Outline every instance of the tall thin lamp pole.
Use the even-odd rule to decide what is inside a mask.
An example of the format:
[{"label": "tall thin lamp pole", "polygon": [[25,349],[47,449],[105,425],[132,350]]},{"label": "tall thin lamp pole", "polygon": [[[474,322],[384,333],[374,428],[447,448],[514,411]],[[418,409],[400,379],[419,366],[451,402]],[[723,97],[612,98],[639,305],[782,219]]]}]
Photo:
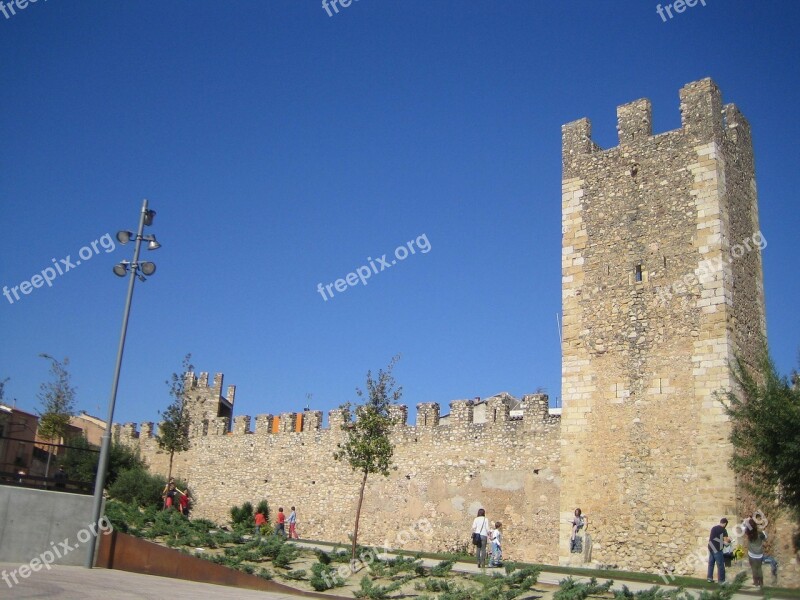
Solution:
[{"label": "tall thin lamp pole", "polygon": [[[110,395],[106,425],[102,439],[93,500],[92,523],[97,526],[101,517],[102,501],[110,450],[113,418],[129,317],[135,283],[138,273],[138,262],[145,221],[148,211],[148,202],[145,198],[143,203],[135,243],[134,255],[129,274],[129,282],[120,336],[113,381]],[[94,561],[97,538],[97,528],[89,527],[93,533],[89,545],[85,566],[91,569],[94,565]]]}]

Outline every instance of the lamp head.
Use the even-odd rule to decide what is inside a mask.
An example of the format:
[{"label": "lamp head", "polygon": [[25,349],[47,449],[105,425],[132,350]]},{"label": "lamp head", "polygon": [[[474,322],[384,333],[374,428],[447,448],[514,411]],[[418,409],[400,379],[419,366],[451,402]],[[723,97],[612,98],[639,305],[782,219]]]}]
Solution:
[{"label": "lamp head", "polygon": [[156,271],[156,267],[155,263],[151,262],[143,262],[139,265],[142,272],[145,276],[150,276]]},{"label": "lamp head", "polygon": [[144,221],[144,225],[149,226],[151,226],[155,217],[156,213],[156,211],[148,209],[146,211],[145,209]]},{"label": "lamp head", "polygon": [[155,235],[151,235],[153,236],[150,236],[150,240],[148,246],[148,250],[155,250],[160,249],[161,245],[156,239]]},{"label": "lamp head", "polygon": [[117,240],[123,245],[128,243],[134,236],[133,232],[123,230],[118,232],[116,235]]},{"label": "lamp head", "polygon": [[122,261],[113,267],[113,273],[120,277],[124,277],[127,273],[129,265],[129,261]]}]

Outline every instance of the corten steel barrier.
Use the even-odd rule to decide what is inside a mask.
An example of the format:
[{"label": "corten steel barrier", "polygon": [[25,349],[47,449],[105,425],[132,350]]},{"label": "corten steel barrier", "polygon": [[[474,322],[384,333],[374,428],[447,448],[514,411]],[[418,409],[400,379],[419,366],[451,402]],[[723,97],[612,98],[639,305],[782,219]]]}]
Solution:
[{"label": "corten steel barrier", "polygon": [[206,583],[308,597],[346,600],[343,597],[295,589],[286,585],[251,575],[199,558],[184,554],[176,550],[114,530],[108,535],[98,535],[100,541],[95,566],[102,568],[123,570],[143,574],[173,578]]}]

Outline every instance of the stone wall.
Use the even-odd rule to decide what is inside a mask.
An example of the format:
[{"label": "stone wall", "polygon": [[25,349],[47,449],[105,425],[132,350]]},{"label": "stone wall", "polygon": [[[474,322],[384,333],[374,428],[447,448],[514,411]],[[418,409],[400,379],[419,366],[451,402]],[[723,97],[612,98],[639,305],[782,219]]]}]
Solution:
[{"label": "stone wall", "polygon": [[576,506],[589,516],[593,562],[629,569],[704,574],[705,565],[686,558],[705,550],[709,528],[727,514],[732,523],[751,509],[727,463],[731,455],[728,420],[714,392],[733,386],[728,365],[737,352],[752,361],[765,328],[763,290],[753,155],[749,126],[735,105],[722,106],[721,95],[713,81],[706,79],[686,85],[680,92],[682,128],[653,136],[650,101],[643,99],[617,108],[619,146],[604,150],[592,141],[588,118],[563,125],[562,258],[563,343],[562,348],[562,471],[560,563],[582,563],[582,557],[569,553],[569,519]]},{"label": "stone wall", "polygon": [[[406,425],[407,408],[393,407],[399,421],[393,433],[395,471],[387,478],[373,475],[368,481],[359,536],[364,543],[388,543],[392,547],[427,550],[453,550],[468,544],[471,523],[479,507],[484,507],[490,520],[503,521],[507,554],[511,558],[541,562],[556,561],[558,505],[560,478],[560,418],[548,415],[546,394],[526,395],[522,419],[510,419],[507,406],[499,400],[492,404],[488,423],[472,422],[472,401],[453,401],[448,425],[438,424],[439,404],[429,403],[418,405],[416,425]],[[346,543],[352,528],[360,480],[347,466],[335,461],[332,455],[343,435],[341,412],[331,410],[328,429],[321,429],[322,414],[316,410],[303,413],[303,431],[293,431],[297,414],[257,415],[253,432],[249,416],[236,417],[230,433],[223,416],[208,421],[205,435],[193,436],[190,451],[175,456],[173,474],[188,481],[195,496],[195,516],[226,522],[230,506],[267,498],[274,516],[279,506],[297,506],[302,537]],[[115,428],[119,440],[138,448],[153,470],[166,473],[168,457],[157,449],[152,424],[146,423],[138,433],[134,423]],[[411,525],[424,517],[433,525],[431,535],[406,534]],[[280,431],[273,434],[276,418]]]}]

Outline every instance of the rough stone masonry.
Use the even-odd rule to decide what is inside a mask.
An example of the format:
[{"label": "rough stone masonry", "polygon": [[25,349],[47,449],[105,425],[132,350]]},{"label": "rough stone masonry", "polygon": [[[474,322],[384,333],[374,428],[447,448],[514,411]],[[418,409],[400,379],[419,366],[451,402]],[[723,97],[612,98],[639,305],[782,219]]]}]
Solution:
[{"label": "rough stone masonry", "polygon": [[[619,146],[604,150],[593,142],[588,118],[563,125],[562,232],[562,291],[563,313],[562,376],[563,415],[549,415],[546,395],[525,396],[522,418],[510,418],[507,396],[489,399],[486,422],[474,423],[472,401],[453,401],[447,425],[439,423],[439,404],[418,404],[415,427],[407,425],[407,407],[395,407],[398,423],[393,434],[397,470],[388,478],[370,478],[360,536],[363,542],[426,550],[454,550],[468,545],[471,519],[482,505],[491,519],[504,522],[504,551],[510,558],[545,563],[580,564],[586,562],[635,570],[703,575],[706,565],[691,556],[704,556],[709,529],[725,515],[734,523],[758,508],[770,517],[771,551],[782,563],[782,583],[799,583],[797,564],[790,543],[791,527],[765,507],[757,507],[742,491],[730,467],[729,423],[714,393],[733,386],[728,365],[736,352],[751,361],[766,330],[761,255],[758,246],[731,260],[729,250],[759,231],[753,151],[749,124],[733,104],[722,105],[721,92],[711,79],[699,80],[680,89],[681,128],[653,136],[650,102],[644,98],[617,108]],[[192,484],[197,515],[224,521],[231,505],[267,498],[271,506],[298,506],[301,536],[346,543],[356,502],[357,478],[331,456],[341,435],[342,414],[332,410],[326,430],[319,411],[256,416],[255,432],[247,415],[232,419],[233,386],[223,398],[221,373],[209,387],[207,374],[188,374],[187,386],[193,407],[192,448],[176,458],[175,472]],[[120,440],[138,446],[155,471],[166,472],[167,456],[158,452],[150,422],[138,434],[133,423],[115,429]],[[588,515],[592,545],[582,554],[569,553],[570,521],[575,506]],[[398,536],[420,517],[434,524],[431,536]]]}]

